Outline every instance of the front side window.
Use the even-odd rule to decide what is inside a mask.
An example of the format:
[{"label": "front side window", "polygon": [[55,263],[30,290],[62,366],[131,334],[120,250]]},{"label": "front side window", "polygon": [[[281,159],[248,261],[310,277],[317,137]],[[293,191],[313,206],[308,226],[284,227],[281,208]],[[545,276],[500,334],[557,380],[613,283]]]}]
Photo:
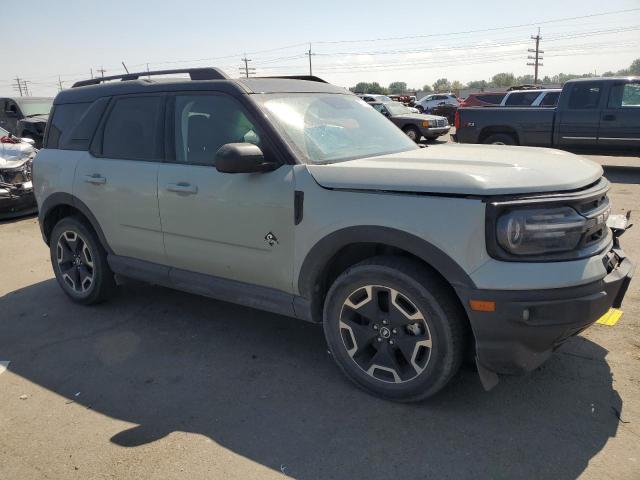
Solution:
[{"label": "front side window", "polygon": [[640,83],[625,83],[623,84],[619,84],[612,86],[608,101],[608,108],[640,107]]},{"label": "front side window", "polygon": [[216,153],[220,147],[228,143],[251,143],[261,146],[261,142],[255,126],[248,118],[240,104],[234,98],[224,95],[205,94],[201,95],[176,95],[174,124],[175,138],[175,162],[199,165],[214,165]]},{"label": "front side window", "polygon": [[159,136],[159,120],[163,98],[158,96],[142,96],[140,97],[126,97],[118,98],[115,102],[104,127],[102,153],[105,157],[125,159],[148,160],[160,159],[161,155]]},{"label": "front side window", "polygon": [[594,109],[598,107],[601,89],[600,84],[584,83],[575,83],[572,89],[569,100],[569,109]]},{"label": "front side window", "polygon": [[329,163],[365,157],[383,155],[420,148],[399,129],[367,104],[355,96],[348,95],[319,93],[311,94],[288,94],[259,94],[254,97],[280,131],[285,139],[300,155],[303,161],[316,164]]}]

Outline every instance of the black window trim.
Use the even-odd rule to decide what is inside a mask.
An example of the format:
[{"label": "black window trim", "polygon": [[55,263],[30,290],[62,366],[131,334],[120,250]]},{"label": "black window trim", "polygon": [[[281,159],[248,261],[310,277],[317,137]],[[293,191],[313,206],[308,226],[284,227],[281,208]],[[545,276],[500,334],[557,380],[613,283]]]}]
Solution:
[{"label": "black window trim", "polygon": [[[164,143],[165,133],[165,122],[167,98],[167,92],[155,92],[151,93],[142,93],[115,95],[111,97],[95,132],[90,144],[89,153],[96,158],[101,158],[117,160],[124,160],[157,163],[163,163],[165,160],[166,151]],[[119,99],[132,98],[138,98],[141,97],[160,97],[160,107],[156,121],[157,136],[155,148],[158,153],[158,158],[148,159],[124,157],[116,156],[107,156],[103,154],[104,133],[106,124],[110,117],[114,107]]]},{"label": "black window trim", "polygon": [[[573,111],[585,111],[602,109],[602,102],[604,97],[603,92],[605,85],[600,81],[595,81],[591,82],[577,82],[572,86],[571,91],[567,98],[566,109]],[[586,86],[589,88],[597,87],[599,91],[598,101],[596,102],[595,106],[591,107],[580,107],[582,108],[571,107],[571,103],[572,97],[575,92],[577,88],[585,87]]]}]

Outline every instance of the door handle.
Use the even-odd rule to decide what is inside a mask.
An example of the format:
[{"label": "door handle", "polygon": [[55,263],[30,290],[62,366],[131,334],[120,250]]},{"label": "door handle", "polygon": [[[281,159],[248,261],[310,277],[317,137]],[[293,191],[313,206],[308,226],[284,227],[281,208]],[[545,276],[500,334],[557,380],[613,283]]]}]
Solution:
[{"label": "door handle", "polygon": [[605,121],[612,121],[616,120],[616,116],[611,114],[607,114],[609,115],[605,115],[601,118]]},{"label": "door handle", "polygon": [[90,175],[85,175],[85,182],[95,184],[105,184],[107,179],[99,174],[92,174]]},{"label": "door handle", "polygon": [[178,183],[171,183],[166,186],[167,191],[178,193],[191,194],[196,194],[198,190],[196,185],[192,185],[188,183],[184,182]]}]

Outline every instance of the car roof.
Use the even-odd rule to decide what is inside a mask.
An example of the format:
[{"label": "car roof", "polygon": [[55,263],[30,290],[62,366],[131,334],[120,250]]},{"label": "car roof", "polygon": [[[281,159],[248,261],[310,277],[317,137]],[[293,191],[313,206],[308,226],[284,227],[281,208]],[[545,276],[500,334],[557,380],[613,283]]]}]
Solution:
[{"label": "car roof", "polygon": [[111,81],[94,85],[84,85],[61,91],[55,98],[54,104],[77,103],[90,102],[102,97],[118,95],[179,91],[199,91],[214,90],[239,94],[278,93],[316,93],[353,94],[346,89],[320,81],[291,78],[262,77],[262,78],[225,79],[209,80],[192,80],[184,78],[145,79],[147,78],[118,81]]},{"label": "car roof", "polygon": [[602,80],[609,81],[640,81],[640,76],[614,76],[612,77],[588,77],[572,79],[567,81],[566,83],[588,82],[599,81],[604,81]]},{"label": "car roof", "polygon": [[506,95],[510,95],[516,93],[530,93],[534,92],[539,94],[541,93],[556,92],[560,92],[563,90],[558,88],[553,88],[555,89],[536,89],[518,90],[514,90],[506,93]]}]

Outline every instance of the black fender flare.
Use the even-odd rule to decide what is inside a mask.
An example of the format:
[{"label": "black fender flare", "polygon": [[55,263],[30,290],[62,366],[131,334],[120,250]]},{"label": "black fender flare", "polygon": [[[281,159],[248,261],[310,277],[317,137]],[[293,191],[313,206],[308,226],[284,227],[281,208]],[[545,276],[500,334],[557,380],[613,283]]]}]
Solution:
[{"label": "black fender flare", "polygon": [[302,297],[311,300],[317,291],[318,285],[318,279],[333,256],[343,248],[351,244],[360,243],[377,243],[386,245],[406,251],[419,258],[431,266],[454,287],[475,288],[475,284],[462,267],[453,259],[439,248],[425,240],[412,234],[393,228],[377,226],[353,226],[334,231],[321,239],[310,250],[303,261],[298,278],[298,288]]},{"label": "black fender flare", "polygon": [[49,241],[45,231],[45,220],[48,214],[55,208],[61,205],[67,205],[72,207],[81,212],[89,222],[96,233],[105,250],[111,255],[114,251],[110,248],[102,229],[99,223],[87,205],[75,196],[71,194],[63,192],[56,192],[49,196],[40,207],[38,215],[39,225],[44,240],[47,245]]}]

